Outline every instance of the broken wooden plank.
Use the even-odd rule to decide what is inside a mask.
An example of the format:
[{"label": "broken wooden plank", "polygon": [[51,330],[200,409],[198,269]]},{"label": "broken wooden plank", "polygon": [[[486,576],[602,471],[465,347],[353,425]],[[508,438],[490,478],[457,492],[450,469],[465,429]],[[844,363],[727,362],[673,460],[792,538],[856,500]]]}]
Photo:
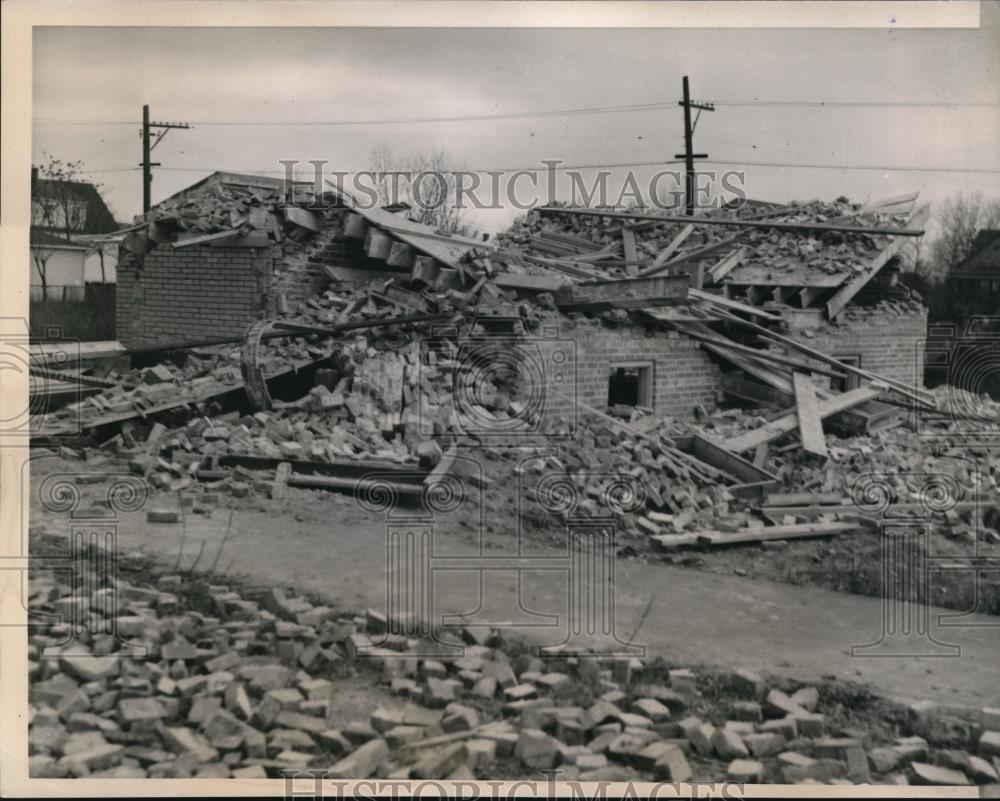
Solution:
[{"label": "broken wooden plank", "polygon": [[814,373],[840,379],[845,377],[845,373],[837,373],[794,359],[776,354],[763,350],[740,345],[720,335],[708,335],[689,330],[682,324],[679,328],[685,335],[697,340],[703,344],[712,344],[720,348],[730,350],[756,360],[791,367],[800,371]]},{"label": "broken wooden plank", "polygon": [[172,248],[176,249],[203,244],[236,236],[240,234],[240,228],[234,228],[228,230],[205,234],[178,234],[178,238],[174,241],[170,243]]},{"label": "broken wooden plank", "polygon": [[679,256],[658,266],[654,266],[638,273],[636,277],[646,277],[673,270],[680,265],[705,258],[736,243],[744,235],[740,233],[728,238],[722,239]]},{"label": "broken wooden plank", "polygon": [[493,280],[494,285],[504,289],[509,289],[517,291],[536,292],[546,292],[555,293],[567,285],[567,280],[556,277],[533,275],[524,275],[509,273],[504,273],[496,276]]},{"label": "broken wooden plank", "polygon": [[635,234],[632,230],[625,228],[622,231],[622,237],[624,253],[626,264],[626,274],[632,276],[638,274],[639,260]]},{"label": "broken wooden plank", "polygon": [[[761,427],[725,441],[721,444],[728,449],[738,453],[754,448],[765,442],[770,442],[796,429],[799,424],[798,413],[793,411]],[[832,397],[817,403],[817,415],[822,419],[843,410],[878,397],[883,390],[868,386],[864,386]]]},{"label": "broken wooden plank", "polygon": [[[899,250],[903,244],[902,239],[895,239],[861,272],[845,283],[826,304],[828,320],[834,320],[843,310],[851,300]],[[920,226],[924,224],[929,216],[929,206],[925,205],[912,214],[906,225]]]},{"label": "broken wooden plank", "polygon": [[936,408],[933,395],[925,391],[899,381],[845,363],[824,353],[764,327],[726,312],[717,312],[718,317],[755,331],[765,338],[783,344],[808,356],[861,377],[869,381],[877,381],[885,384],[900,394],[925,406]]},{"label": "broken wooden plank", "polygon": [[743,312],[759,318],[770,320],[774,322],[781,322],[781,317],[748,304],[742,303],[698,288],[690,288],[688,293],[689,297],[700,301],[704,301],[716,306],[729,310]]},{"label": "broken wooden plank", "polygon": [[795,403],[793,394],[782,392],[768,385],[755,381],[750,380],[734,373],[723,373],[720,382],[720,388],[726,395],[745,401],[749,401],[755,405],[784,410]]},{"label": "broken wooden plank", "polygon": [[825,459],[829,457],[821,420],[818,411],[818,401],[816,395],[816,389],[810,377],[804,373],[796,371],[792,375],[798,419],[798,424],[802,446],[805,451]]},{"label": "broken wooden plank", "polygon": [[707,271],[712,283],[717,284],[744,260],[750,249],[746,246],[742,246],[726,256],[718,263]]},{"label": "broken wooden plank", "polygon": [[698,543],[715,547],[728,545],[749,544],[767,541],[811,538],[832,536],[859,531],[859,524],[852,522],[828,522],[826,523],[809,523],[775,526],[736,532],[705,531],[698,534]]},{"label": "broken wooden plank", "polygon": [[681,231],[655,258],[651,267],[659,267],[667,263],[681,245],[690,235],[694,230],[694,224],[687,224]]}]

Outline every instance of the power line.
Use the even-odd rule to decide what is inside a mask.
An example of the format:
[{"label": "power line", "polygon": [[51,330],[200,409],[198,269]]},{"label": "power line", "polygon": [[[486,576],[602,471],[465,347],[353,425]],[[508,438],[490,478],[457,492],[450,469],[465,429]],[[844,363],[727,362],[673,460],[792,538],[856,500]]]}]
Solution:
[{"label": "power line", "polygon": [[823,169],[838,170],[869,170],[889,172],[910,172],[977,173],[1000,174],[1000,169],[982,168],[963,168],[934,166],[930,167],[891,165],[858,165],[836,164],[813,164],[751,161],[735,161],[716,159],[708,159],[705,163],[733,166],[752,166]]},{"label": "power line", "polygon": [[[517,119],[537,117],[566,116],[653,110],[668,108],[673,104],[667,102],[634,104],[555,110],[543,110],[490,114],[411,118],[388,118],[361,120],[253,121],[193,121],[192,125],[201,126],[252,127],[296,126],[300,127],[317,126],[335,126],[430,123],[444,122],[481,121],[504,119]],[[37,124],[57,125],[61,124],[96,125],[133,125],[136,121],[114,120],[74,120],[40,119],[33,121]]]},{"label": "power line", "polygon": [[717,106],[771,107],[849,108],[985,108],[1000,107],[1000,103],[994,102],[931,102],[909,101],[848,101],[758,100],[717,100],[712,102]]},{"label": "power line", "polygon": [[[730,160],[710,158],[701,163],[729,166],[747,166],[844,170],[869,170],[891,172],[974,173],[1000,174],[1000,169],[947,167],[935,166],[927,167],[907,165],[859,165],[837,164],[796,163]],[[555,170],[586,169],[607,169],[627,167],[660,166],[666,164],[680,164],[683,160],[648,161],[563,165],[554,165]],[[470,167],[452,168],[449,172],[487,173],[492,172],[545,172],[549,170],[549,166],[533,166],[478,168]],[[160,171],[193,172],[216,172],[218,165],[199,167],[163,167]],[[89,173],[133,171],[140,168],[128,167],[108,167],[82,171]],[[285,170],[252,170],[248,169],[243,171],[267,175],[285,175]],[[347,175],[366,171],[347,171]],[[303,168],[309,163],[305,161]]]},{"label": "power line", "polygon": [[[314,120],[292,121],[281,120],[251,121],[229,121],[211,120],[193,121],[192,125],[207,127],[324,127],[488,121],[493,120],[539,118],[596,114],[651,111],[671,108],[673,103],[666,101],[608,106],[599,106],[568,109],[551,109],[489,114],[407,118],[385,118],[342,120]],[[724,100],[712,101],[716,106],[840,108],[991,108],[1000,107],[998,102],[931,102],[909,101],[840,101],[754,100]],[[135,120],[78,120],[41,118],[33,121],[36,125],[135,125]]]}]

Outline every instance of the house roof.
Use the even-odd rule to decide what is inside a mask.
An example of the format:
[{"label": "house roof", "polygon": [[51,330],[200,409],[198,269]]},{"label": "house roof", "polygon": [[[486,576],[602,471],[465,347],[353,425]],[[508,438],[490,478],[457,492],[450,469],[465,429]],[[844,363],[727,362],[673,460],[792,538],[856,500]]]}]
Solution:
[{"label": "house roof", "polygon": [[[119,226],[97,188],[90,182],[64,181],[42,178],[37,178],[32,185],[32,199],[44,199],[57,200],[67,198],[85,203],[86,207],[83,226],[72,229],[71,233],[96,234],[110,233],[118,230]],[[37,227],[50,231],[65,232],[65,227],[41,225]]]},{"label": "house roof", "polygon": [[971,249],[970,254],[951,271],[950,276],[959,278],[966,277],[980,277],[987,276],[995,278],[1000,277],[1000,230],[994,229],[983,229],[978,232]]},{"label": "house roof", "polygon": [[42,229],[32,226],[30,230],[30,245],[39,246],[78,250],[87,250],[87,246],[76,243],[64,238],[53,235]]},{"label": "house roof", "polygon": [[[160,221],[173,220],[181,223],[184,230],[205,233],[221,232],[247,226],[267,233],[270,229],[267,213],[277,213],[290,204],[304,209],[314,208],[313,182],[295,182],[296,187],[306,191],[293,193],[294,203],[288,204],[283,194],[284,181],[278,178],[217,171],[155,205],[149,215],[149,220]],[[362,216],[372,225],[387,232],[390,236],[409,245],[420,253],[431,256],[448,266],[455,267],[469,250],[482,244],[475,240],[441,233],[430,226],[415,222],[381,207],[369,207],[369,203],[361,201],[345,188],[328,183],[326,193],[344,207]],[[248,209],[254,206],[263,207],[259,220],[248,218]]]}]

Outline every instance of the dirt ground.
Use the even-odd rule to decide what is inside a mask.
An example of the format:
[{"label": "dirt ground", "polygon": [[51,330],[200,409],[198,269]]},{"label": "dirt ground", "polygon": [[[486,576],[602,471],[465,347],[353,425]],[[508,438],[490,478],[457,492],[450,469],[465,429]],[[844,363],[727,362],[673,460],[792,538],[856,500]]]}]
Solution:
[{"label": "dirt ground", "polygon": [[[949,650],[920,637],[886,642],[880,657],[852,656],[851,648],[880,640],[884,607],[879,599],[756,578],[750,568],[746,577],[630,558],[627,542],[615,561],[613,627],[616,638],[642,647],[644,657],[659,656],[677,663],[741,667],[804,679],[839,678],[864,682],[896,701],[932,698],[940,703],[974,707],[1000,704],[1000,618],[978,615],[962,617],[962,627],[941,626],[944,609],[929,609],[930,635]],[[427,520],[404,510],[402,517],[362,509],[352,497],[330,492],[289,489],[285,499],[233,498],[222,492],[209,515],[186,511],[186,525],[147,523],[146,509],[178,509],[177,495],[154,495],[142,511],[121,514],[117,527],[118,547],[123,554],[142,553],[180,571],[220,573],[252,585],[279,585],[344,607],[386,609],[386,532],[426,525]],[[459,509],[433,517],[433,615],[445,622],[460,620],[503,625],[542,645],[564,642],[569,628],[569,550],[559,527],[531,513],[505,507],[498,494],[473,491]],[[46,455],[31,461],[32,487],[53,473],[104,475],[80,485],[79,511],[104,504],[112,473],[128,470],[108,463],[94,466]],[[32,497],[30,526],[54,534],[68,530],[68,512],[47,510]],[[516,537],[517,519],[525,520],[523,536]]]}]

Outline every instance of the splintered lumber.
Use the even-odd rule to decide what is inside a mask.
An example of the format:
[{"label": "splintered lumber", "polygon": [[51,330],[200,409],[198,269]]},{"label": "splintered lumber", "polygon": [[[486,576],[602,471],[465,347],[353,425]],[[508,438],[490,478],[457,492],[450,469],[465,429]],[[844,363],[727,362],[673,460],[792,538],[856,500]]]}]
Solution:
[{"label": "splintered lumber", "polygon": [[713,344],[722,349],[728,349],[745,355],[756,360],[792,367],[800,371],[805,371],[839,379],[844,377],[845,373],[837,373],[796,360],[763,350],[740,345],[721,336],[710,336],[685,329],[684,334],[705,344]]},{"label": "splintered lumber", "polygon": [[757,307],[734,300],[697,288],[689,288],[688,297],[730,310],[743,312],[760,318],[777,322],[781,322],[781,317],[763,310]]},{"label": "splintered lumber", "polygon": [[[765,228],[789,231],[821,231],[875,235],[883,235],[916,237],[924,235],[924,231],[918,228],[878,227],[867,227],[805,222],[786,222],[698,216],[694,218],[694,225],[705,224],[752,228]],[[687,215],[661,215],[588,209],[543,206],[537,209],[542,213],[565,214],[658,222],[692,224],[692,217]]]},{"label": "splintered lumber", "polygon": [[858,531],[859,525],[853,522],[831,522],[827,523],[810,523],[776,526],[733,533],[714,531],[699,532],[697,539],[699,544],[717,546],[748,544],[766,541],[813,538],[831,536]]},{"label": "splintered lumber", "polygon": [[652,267],[656,268],[666,264],[675,253],[680,246],[690,235],[694,230],[694,224],[687,224],[681,231],[655,258],[653,262]]},{"label": "splintered lumber", "polygon": [[917,388],[899,381],[845,363],[816,349],[807,346],[795,340],[772,331],[762,326],[729,313],[720,311],[716,313],[719,318],[755,331],[763,337],[785,345],[813,358],[859,376],[869,381],[878,381],[887,385],[900,394],[922,405],[937,408],[933,396]]},{"label": "splintered lumber", "polygon": [[[898,251],[903,243],[901,239],[895,239],[863,270],[844,284],[826,304],[828,320],[834,320],[854,297]],[[929,216],[929,206],[925,205],[915,212],[906,223],[910,225],[919,226],[924,224]]]},{"label": "splintered lumber", "polygon": [[707,271],[712,283],[718,284],[723,278],[744,260],[749,250],[746,246],[742,246],[726,256],[718,263]]},{"label": "splintered lumber", "polygon": [[659,266],[654,266],[638,273],[636,277],[645,277],[672,270],[682,264],[702,259],[734,244],[742,237],[742,233],[737,234],[683,254],[672,259]]},{"label": "splintered lumber", "polygon": [[[799,417],[797,411],[793,411],[761,427],[725,441],[721,444],[726,448],[737,453],[752,449],[763,443],[773,441],[799,427]],[[883,390],[866,385],[819,402],[816,408],[817,415],[821,419],[878,397]]]},{"label": "splintered lumber", "polygon": [[829,457],[821,420],[818,411],[818,403],[815,386],[809,376],[800,372],[793,372],[793,380],[799,429],[803,449],[807,452],[823,458]]}]

